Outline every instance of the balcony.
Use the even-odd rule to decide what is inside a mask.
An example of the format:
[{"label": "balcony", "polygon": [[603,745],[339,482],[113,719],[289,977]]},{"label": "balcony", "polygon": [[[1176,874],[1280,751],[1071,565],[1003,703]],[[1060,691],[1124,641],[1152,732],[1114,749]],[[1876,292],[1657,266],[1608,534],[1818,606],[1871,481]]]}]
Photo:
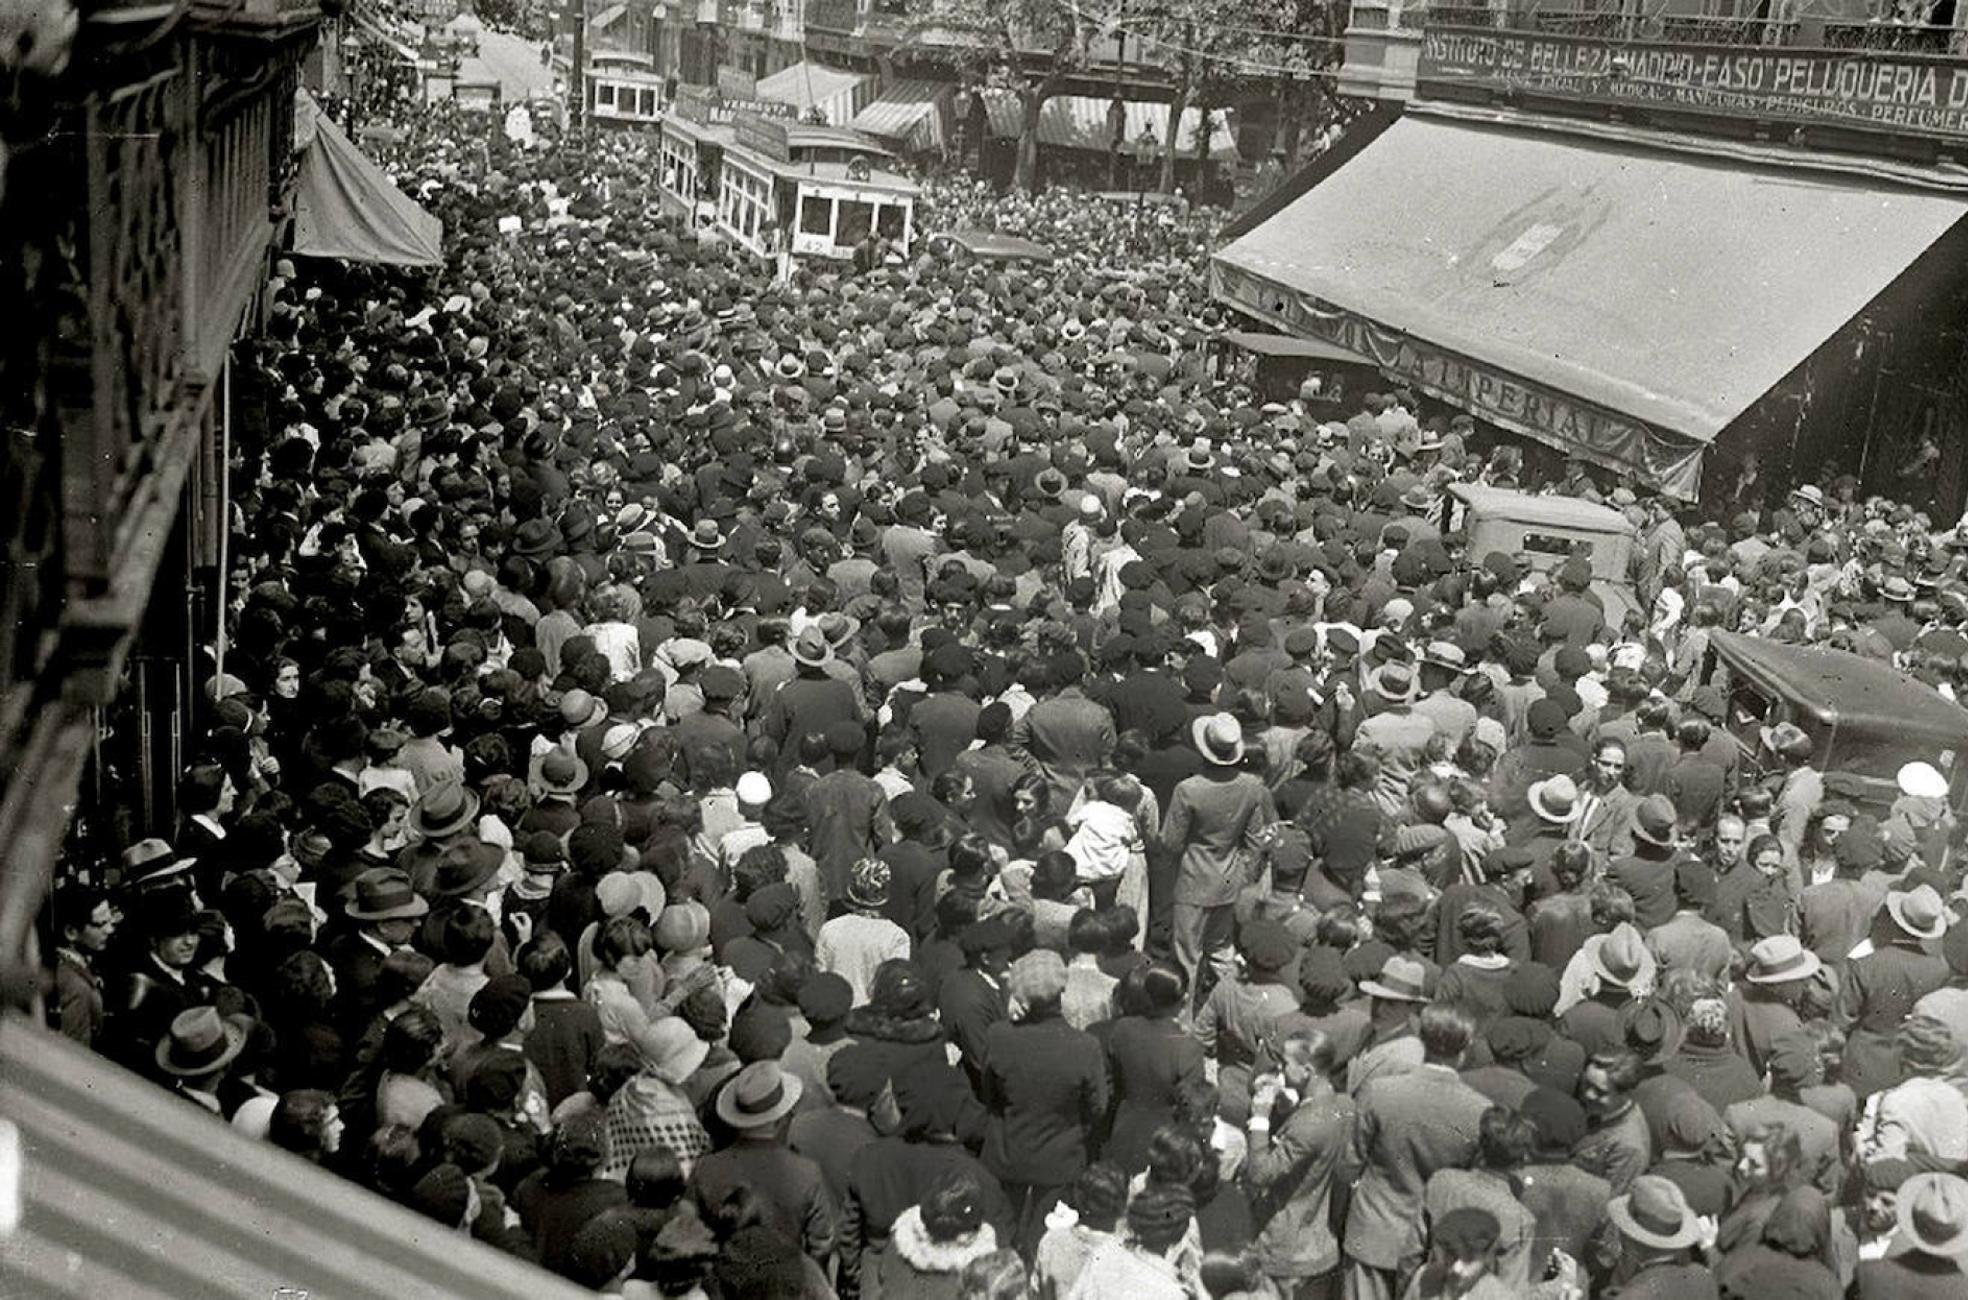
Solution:
[{"label": "balcony", "polygon": [[1436,100],[1659,126],[1667,129],[1930,162],[1968,151],[1968,30],[1853,20],[1821,14],[1773,20],[1695,14],[1494,5],[1407,5],[1398,0],[1356,0],[1352,7],[1341,93],[1398,101]]}]

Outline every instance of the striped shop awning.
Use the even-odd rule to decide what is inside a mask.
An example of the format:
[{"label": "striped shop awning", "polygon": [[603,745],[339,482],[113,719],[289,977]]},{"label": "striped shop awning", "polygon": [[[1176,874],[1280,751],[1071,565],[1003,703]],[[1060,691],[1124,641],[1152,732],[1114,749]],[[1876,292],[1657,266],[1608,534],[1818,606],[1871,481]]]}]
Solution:
[{"label": "striped shop awning", "polygon": [[[1092,96],[1054,95],[1045,100],[1039,113],[1038,138],[1042,145],[1106,152],[1111,146],[1109,115],[1111,100]],[[1016,140],[1021,132],[1022,108],[1017,94],[993,87],[982,92],[991,134],[999,139]],[[1125,140],[1130,147],[1148,131],[1158,141],[1166,141],[1170,104],[1125,100]],[[1240,157],[1228,109],[1214,109],[1210,114],[1210,159],[1219,162],[1237,162]],[[1179,124],[1178,157],[1185,160],[1195,157],[1196,138],[1204,120],[1203,110],[1192,106],[1184,111]]]},{"label": "striped shop awning", "polygon": [[945,119],[948,115],[955,88],[951,82],[922,79],[898,81],[883,91],[879,97],[856,115],[850,125],[857,130],[885,139],[898,141],[913,150],[931,150],[941,147],[945,137]]},{"label": "striped shop awning", "polygon": [[18,1220],[0,1241],[0,1295],[42,1298],[253,1300],[407,1300],[419,1297],[472,1297],[476,1300],[576,1300],[592,1293],[462,1235],[227,1125],[215,1117],[15,1013],[0,1021],[0,1118],[14,1128],[0,1148],[11,1152],[0,1226],[18,1210]]}]

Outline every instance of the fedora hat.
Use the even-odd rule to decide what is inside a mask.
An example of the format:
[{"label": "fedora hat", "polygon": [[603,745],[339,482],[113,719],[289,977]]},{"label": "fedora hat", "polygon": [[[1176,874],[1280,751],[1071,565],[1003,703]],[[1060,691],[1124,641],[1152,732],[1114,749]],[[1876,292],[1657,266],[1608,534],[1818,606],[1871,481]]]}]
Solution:
[{"label": "fedora hat", "polygon": [[833,650],[824,633],[815,625],[802,631],[796,639],[793,648],[793,655],[797,662],[814,667],[823,666],[833,658]]},{"label": "fedora hat", "polygon": [[1809,978],[1818,972],[1822,964],[1818,956],[1803,946],[1797,937],[1780,933],[1760,940],[1750,948],[1748,968],[1744,976],[1749,982],[1759,984],[1780,984]]},{"label": "fedora hat", "polygon": [[1685,1037],[1681,1018],[1670,1004],[1657,997],[1643,1002],[1633,1002],[1621,1008],[1618,1019],[1621,1040],[1627,1048],[1640,1056],[1644,1063],[1656,1065],[1664,1062],[1678,1051]]},{"label": "fedora hat", "polygon": [[607,717],[607,704],[583,688],[576,687],[567,691],[561,698],[558,707],[563,723],[573,729],[582,729]]},{"label": "fedora hat", "polygon": [[247,1038],[245,1026],[230,1018],[222,1018],[215,1007],[208,1005],[188,1009],[174,1018],[165,1037],[158,1042],[155,1051],[156,1065],[165,1072],[179,1077],[198,1077],[218,1071],[238,1056]]},{"label": "fedora hat", "polygon": [[1892,890],[1887,893],[1886,906],[1894,922],[1909,935],[1919,940],[1939,938],[1947,928],[1947,915],[1940,894],[1930,885],[1922,884],[1911,890]]},{"label": "fedora hat", "polygon": [[1639,931],[1627,922],[1621,922],[1593,948],[1592,969],[1599,979],[1624,989],[1631,989],[1638,980],[1644,968],[1645,946]]},{"label": "fedora hat", "polygon": [[497,847],[473,838],[456,843],[446,849],[436,868],[429,892],[438,897],[459,897],[482,885],[498,872],[504,861],[504,852]]},{"label": "fedora hat", "polygon": [[1779,755],[1786,755],[1800,745],[1810,745],[1809,736],[1794,723],[1782,722],[1773,728],[1769,727],[1759,728],[1759,736],[1765,748]]},{"label": "fedora hat", "polygon": [[1641,1245],[1664,1250],[1678,1250],[1694,1244],[1701,1238],[1702,1230],[1680,1187],[1668,1179],[1654,1175],[1643,1175],[1635,1179],[1628,1194],[1613,1199],[1608,1206],[1608,1214],[1622,1233]]},{"label": "fedora hat", "polygon": [[1232,714],[1216,713],[1195,719],[1191,724],[1192,738],[1197,749],[1205,760],[1217,766],[1235,766],[1243,760],[1245,748],[1242,726]]},{"label": "fedora hat", "polygon": [[1940,799],[1946,798],[1948,791],[1947,779],[1935,767],[1923,761],[1914,761],[1901,766],[1896,775],[1896,782],[1901,793],[1913,798]]},{"label": "fedora hat", "polygon": [[1803,502],[1821,508],[1825,505],[1825,498],[1822,490],[1816,484],[1805,484],[1792,490],[1789,494],[1790,499]]},{"label": "fedora hat", "polygon": [[791,1112],[800,1100],[804,1085],[798,1076],[785,1073],[776,1060],[756,1061],[742,1069],[719,1094],[716,1109],[718,1116],[728,1125],[737,1130],[752,1130],[772,1124]]},{"label": "fedora hat", "polygon": [[1566,825],[1575,820],[1583,810],[1577,785],[1570,776],[1559,774],[1530,785],[1527,794],[1529,806],[1540,819],[1556,825]]},{"label": "fedora hat", "polygon": [[169,843],[162,838],[153,836],[141,840],[123,851],[122,860],[125,882],[135,890],[163,884],[183,876],[196,864],[196,858],[179,858]]},{"label": "fedora hat", "polygon": [[702,519],[697,522],[689,536],[689,544],[693,549],[712,551],[722,549],[725,544],[725,537],[714,519]]},{"label": "fedora hat", "polygon": [[1886,578],[1880,586],[1880,593],[1886,600],[1903,603],[1912,601],[1916,594],[1913,584],[1903,577],[1896,574]]},{"label": "fedora hat", "polygon": [[429,903],[414,892],[408,874],[395,868],[379,867],[362,872],[354,881],[354,898],[345,905],[345,915],[356,921],[377,921],[418,918],[428,913]]},{"label": "fedora hat", "polygon": [[1968,1180],[1947,1173],[1929,1172],[1912,1175],[1899,1187],[1896,1208],[1901,1239],[1915,1251],[1944,1258],[1959,1259],[1968,1256]]},{"label": "fedora hat", "polygon": [[420,795],[411,819],[412,827],[427,840],[442,839],[458,833],[474,823],[480,807],[479,795],[456,781],[441,781]]},{"label": "fedora hat", "polygon": [[545,519],[532,519],[521,524],[516,530],[512,549],[516,554],[527,557],[537,557],[550,554],[559,550],[563,542],[559,529],[553,522]]},{"label": "fedora hat", "polygon": [[542,756],[537,769],[537,783],[541,793],[551,795],[574,795],[587,784],[589,777],[589,766],[576,754],[557,746]]},{"label": "fedora hat", "polygon": [[1635,838],[1657,847],[1671,847],[1674,842],[1676,815],[1672,801],[1666,795],[1649,795],[1636,806],[1632,830]]},{"label": "fedora hat", "polygon": [[1359,986],[1362,992],[1382,1000],[1420,1003],[1430,1001],[1426,988],[1426,971],[1419,961],[1395,955],[1387,957],[1376,976],[1362,981]]},{"label": "fedora hat", "polygon": [[1419,694],[1419,685],[1411,664],[1398,660],[1383,664],[1369,672],[1366,679],[1366,686],[1384,699],[1396,703],[1412,701]]}]

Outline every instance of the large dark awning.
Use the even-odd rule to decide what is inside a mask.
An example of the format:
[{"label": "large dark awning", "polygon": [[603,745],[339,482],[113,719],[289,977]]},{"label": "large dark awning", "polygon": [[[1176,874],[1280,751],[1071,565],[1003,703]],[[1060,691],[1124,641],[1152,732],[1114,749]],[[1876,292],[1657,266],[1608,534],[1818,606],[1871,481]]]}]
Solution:
[{"label": "large dark awning", "polygon": [[1215,255],[1212,274],[1220,297],[1274,324],[1362,351],[1404,378],[1489,420],[1691,495],[1703,447],[1862,309],[1968,211],[1968,199],[1846,175],[1717,160],[1575,136],[1410,114],[1329,177]]}]

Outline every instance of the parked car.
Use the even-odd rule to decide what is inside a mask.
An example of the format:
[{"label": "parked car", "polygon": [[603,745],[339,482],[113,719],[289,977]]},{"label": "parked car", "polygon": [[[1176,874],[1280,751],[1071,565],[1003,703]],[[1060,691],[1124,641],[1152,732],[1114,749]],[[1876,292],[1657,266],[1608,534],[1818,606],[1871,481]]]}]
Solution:
[{"label": "parked car", "polygon": [[932,254],[964,264],[975,262],[1002,262],[1048,264],[1055,260],[1054,251],[1045,244],[1000,232],[976,230],[959,230],[932,234],[927,241]]},{"label": "parked car", "polygon": [[1898,796],[1896,775],[1903,764],[1917,760],[1929,762],[1949,780],[1951,807],[1968,809],[1968,766],[1959,761],[1968,750],[1968,711],[1888,662],[1832,648],[1792,644],[1728,632],[1716,632],[1710,640],[1715,662],[1726,674],[1727,726],[1740,746],[1747,772],[1762,774],[1779,770],[1764,738],[1780,723],[1792,722],[1813,740],[1815,765],[1824,772],[1827,790],[1881,815]]},{"label": "parked car", "polygon": [[1642,612],[1630,575],[1636,535],[1634,525],[1619,511],[1571,497],[1534,495],[1512,490],[1455,483],[1447,489],[1460,506],[1460,521],[1467,534],[1469,554],[1479,559],[1495,550],[1510,554],[1535,571],[1548,572],[1575,555],[1588,559],[1592,573],[1591,589],[1604,605],[1608,627],[1619,630],[1630,613]]}]

